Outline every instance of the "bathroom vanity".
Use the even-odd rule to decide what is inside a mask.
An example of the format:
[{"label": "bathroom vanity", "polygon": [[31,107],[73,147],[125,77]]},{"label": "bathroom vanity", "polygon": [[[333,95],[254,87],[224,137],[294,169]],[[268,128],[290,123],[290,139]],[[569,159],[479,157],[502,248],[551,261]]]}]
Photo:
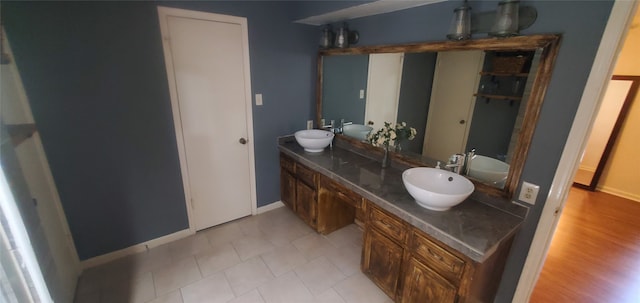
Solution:
[{"label": "bathroom vanity", "polygon": [[[558,50],[560,35],[533,35],[499,39],[477,39],[460,42],[444,41],[397,45],[368,46],[322,50],[318,54],[316,108],[318,128],[326,127],[319,121],[344,121],[353,125],[372,125],[373,131],[385,125],[406,121],[408,126],[420,128],[413,143],[404,141],[402,152],[391,152],[391,167],[381,168],[383,150],[345,132],[334,137],[332,147],[317,153],[305,152],[292,136],[279,138],[282,201],[319,233],[326,234],[354,222],[364,229],[361,270],[395,302],[493,302],[515,234],[526,216],[527,208],[510,202],[517,189]],[[406,168],[424,166],[434,167],[437,160],[445,163],[450,155],[461,155],[476,147],[479,154],[489,155],[508,164],[495,181],[467,175],[476,189],[466,200],[446,211],[433,211],[419,206],[403,186],[402,173]],[[395,66],[404,70],[395,81],[356,83],[350,86],[339,83],[340,75],[357,72],[368,74],[353,66],[365,66],[370,76],[378,72],[373,63],[388,59],[401,64]],[[387,102],[368,103],[375,93],[368,88],[380,89],[385,83],[423,83],[405,92],[403,85],[388,87],[399,98],[383,97]],[[461,56],[467,59],[455,69],[449,65],[441,71],[436,67]],[[438,107],[450,101],[465,101],[465,106]],[[452,137],[456,143],[441,152],[433,152],[448,143]],[[417,79],[410,75],[432,76]],[[361,97],[365,89],[367,98],[363,101]],[[469,79],[463,86],[461,78]],[[470,109],[460,113],[459,108]],[[341,124],[337,132],[344,131]]]},{"label": "bathroom vanity", "polygon": [[491,302],[495,294],[513,238],[527,210],[506,201],[478,201],[488,198],[482,194],[474,195],[462,203],[445,212],[432,211],[418,206],[402,185],[401,175],[404,167],[397,163],[383,170],[379,161],[345,142],[340,141],[320,153],[307,153],[291,136],[279,138],[282,201],[318,233],[327,234],[354,222],[364,229],[361,270],[391,298],[397,302]]}]

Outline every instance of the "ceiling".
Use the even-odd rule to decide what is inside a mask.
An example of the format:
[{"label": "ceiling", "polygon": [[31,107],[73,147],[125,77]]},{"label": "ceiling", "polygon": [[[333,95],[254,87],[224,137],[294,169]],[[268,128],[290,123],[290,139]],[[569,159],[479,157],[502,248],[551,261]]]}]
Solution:
[{"label": "ceiling", "polygon": [[446,1],[448,0],[379,0],[376,1],[350,7],[323,14],[312,16],[294,21],[296,23],[312,25],[318,26],[352,19],[380,14],[387,13],[410,8],[432,4]]}]

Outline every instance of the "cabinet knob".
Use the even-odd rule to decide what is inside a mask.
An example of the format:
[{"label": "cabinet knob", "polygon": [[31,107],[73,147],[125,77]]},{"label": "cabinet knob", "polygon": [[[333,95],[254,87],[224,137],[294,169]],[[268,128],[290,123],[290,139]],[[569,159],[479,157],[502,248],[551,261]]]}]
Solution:
[{"label": "cabinet knob", "polygon": [[239,141],[239,143],[244,145],[245,143],[246,145],[247,141],[245,138],[240,138]]},{"label": "cabinet knob", "polygon": [[459,124],[464,124],[467,122],[465,120],[461,120],[460,119]]}]

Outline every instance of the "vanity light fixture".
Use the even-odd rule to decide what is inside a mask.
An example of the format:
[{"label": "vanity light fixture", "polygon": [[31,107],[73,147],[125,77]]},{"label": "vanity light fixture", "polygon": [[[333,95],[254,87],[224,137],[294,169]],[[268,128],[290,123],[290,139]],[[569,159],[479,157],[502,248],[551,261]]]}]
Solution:
[{"label": "vanity light fixture", "polygon": [[335,38],[334,47],[341,48],[346,48],[350,45],[355,44],[359,41],[359,32],[354,30],[349,30],[347,23],[346,22],[335,32]]},{"label": "vanity light fixture", "polygon": [[319,44],[321,48],[326,49],[330,48],[333,46],[335,33],[333,31],[331,25],[330,26],[329,24],[324,27]]},{"label": "vanity light fixture", "polygon": [[462,6],[454,9],[454,15],[452,19],[449,31],[447,38],[454,41],[467,40],[471,38],[471,9],[468,5],[466,0]]},{"label": "vanity light fixture", "polygon": [[499,2],[494,23],[489,35],[496,37],[509,37],[513,36],[518,35],[519,19],[519,0],[507,0]]}]

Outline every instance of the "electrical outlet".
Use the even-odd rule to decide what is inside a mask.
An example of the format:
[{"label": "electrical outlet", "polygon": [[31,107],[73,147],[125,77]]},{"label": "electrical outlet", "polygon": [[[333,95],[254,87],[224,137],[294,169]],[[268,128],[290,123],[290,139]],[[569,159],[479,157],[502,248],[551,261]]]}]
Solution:
[{"label": "electrical outlet", "polygon": [[523,182],[519,196],[519,200],[534,205],[538,194],[539,188],[539,186],[537,185],[526,182]]},{"label": "electrical outlet", "polygon": [[364,99],[365,93],[364,89],[361,89],[359,92],[359,97],[360,99]]},{"label": "electrical outlet", "polygon": [[313,128],[313,120],[307,120],[307,130],[309,130]]},{"label": "electrical outlet", "polygon": [[263,105],[263,101],[262,94],[256,94],[255,96],[255,100],[256,106],[261,106]]}]

